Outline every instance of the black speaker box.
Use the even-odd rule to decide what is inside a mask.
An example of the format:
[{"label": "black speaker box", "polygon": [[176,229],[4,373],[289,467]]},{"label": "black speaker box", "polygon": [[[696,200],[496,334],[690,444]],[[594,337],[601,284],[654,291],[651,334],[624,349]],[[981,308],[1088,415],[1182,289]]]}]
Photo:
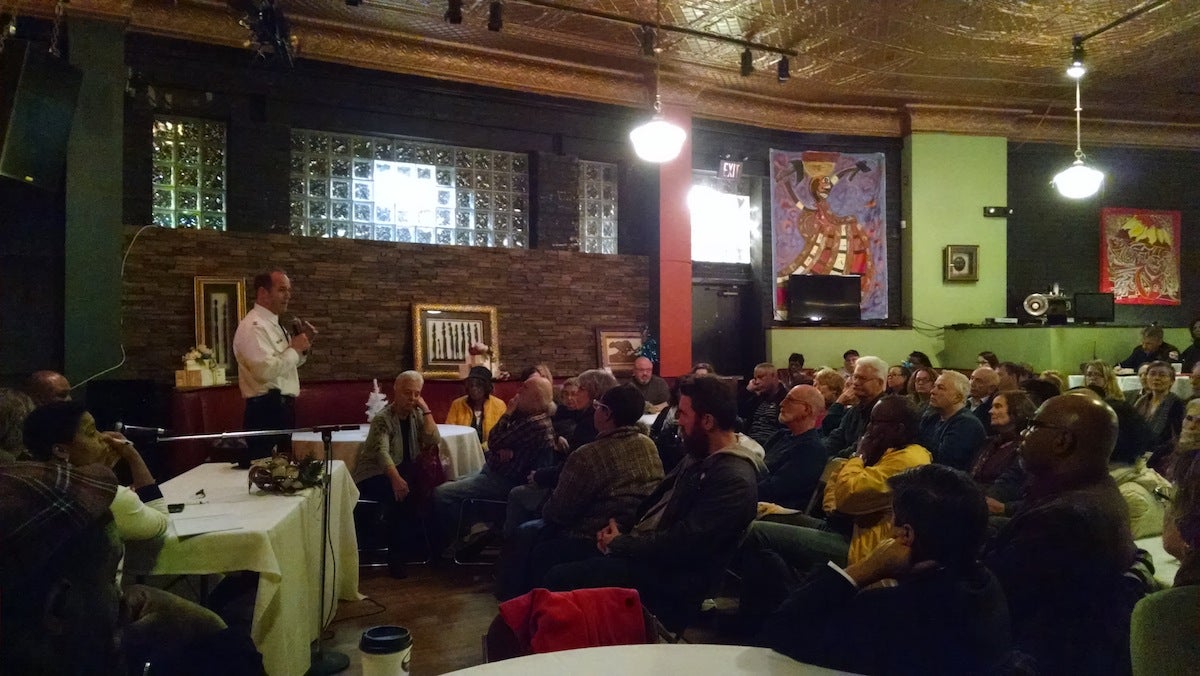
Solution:
[{"label": "black speaker box", "polygon": [[81,72],[62,59],[49,54],[43,44],[9,40],[0,56],[0,174],[47,190],[57,190],[63,186],[68,141],[82,76]]}]

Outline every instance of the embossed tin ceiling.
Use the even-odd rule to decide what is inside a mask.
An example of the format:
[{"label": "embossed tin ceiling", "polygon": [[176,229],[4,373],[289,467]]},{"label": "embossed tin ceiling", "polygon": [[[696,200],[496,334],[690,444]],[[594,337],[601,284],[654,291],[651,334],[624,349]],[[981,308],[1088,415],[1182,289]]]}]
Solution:
[{"label": "embossed tin ceiling", "polygon": [[[775,81],[776,54],[755,53],[755,73],[746,79],[738,73],[740,46],[663,32],[663,75],[703,90],[722,89],[802,102],[896,107],[912,103],[1030,109],[1037,113],[1070,114],[1073,101],[1072,82],[1064,74],[1072,36],[1093,31],[1130,12],[1141,3],[1110,0],[662,0],[662,22],[798,51],[791,64],[792,81],[782,85]],[[487,32],[488,0],[464,0],[462,25],[443,21],[444,0],[365,0],[355,8],[335,0],[280,0],[292,21],[321,20],[486,49],[500,56],[509,54],[643,74],[649,66],[639,54],[636,27],[512,0],[506,2],[502,32]],[[1090,71],[1084,80],[1085,117],[1194,123],[1200,119],[1200,1],[1173,0],[1085,42]],[[557,0],[561,4],[654,21],[656,4],[651,0]]]}]

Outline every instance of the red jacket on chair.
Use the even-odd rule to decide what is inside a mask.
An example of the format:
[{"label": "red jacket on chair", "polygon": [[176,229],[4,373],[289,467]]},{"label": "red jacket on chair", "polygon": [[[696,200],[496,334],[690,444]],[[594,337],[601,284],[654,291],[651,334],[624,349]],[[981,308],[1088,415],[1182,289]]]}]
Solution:
[{"label": "red jacket on chair", "polygon": [[566,592],[553,592],[540,588],[500,604],[499,611],[506,625],[512,630],[521,646],[534,653],[540,653],[599,646],[641,644],[649,642],[640,598],[636,590],[620,588],[602,588],[582,589]]}]

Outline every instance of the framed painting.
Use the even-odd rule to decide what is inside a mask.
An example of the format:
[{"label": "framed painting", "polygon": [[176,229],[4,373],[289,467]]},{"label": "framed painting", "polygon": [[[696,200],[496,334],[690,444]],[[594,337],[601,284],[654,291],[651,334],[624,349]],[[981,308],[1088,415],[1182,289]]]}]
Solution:
[{"label": "framed painting", "polygon": [[218,366],[223,366],[228,377],[236,376],[237,364],[233,351],[233,340],[238,324],[247,313],[245,283],[243,278],[232,278],[197,276],[194,280],[195,328],[195,345],[206,345],[213,352],[214,360]]},{"label": "framed painting", "polygon": [[615,376],[627,376],[632,375],[634,362],[637,357],[637,351],[642,345],[643,335],[641,330],[634,328],[604,328],[596,329],[597,339],[597,351],[599,367],[610,370]]},{"label": "framed painting", "polygon": [[[456,379],[464,377],[469,367],[478,363],[491,368],[500,364],[497,311],[495,306],[414,304],[412,310],[414,368],[429,379]],[[478,343],[488,347],[489,355],[471,355],[471,346]]]},{"label": "framed painting", "polygon": [[949,245],[944,248],[943,267],[943,277],[945,282],[966,282],[978,280],[978,245]]},{"label": "framed painting", "polygon": [[1181,212],[1127,208],[1102,208],[1101,216],[1100,292],[1113,293],[1116,304],[1177,306],[1181,304]]}]

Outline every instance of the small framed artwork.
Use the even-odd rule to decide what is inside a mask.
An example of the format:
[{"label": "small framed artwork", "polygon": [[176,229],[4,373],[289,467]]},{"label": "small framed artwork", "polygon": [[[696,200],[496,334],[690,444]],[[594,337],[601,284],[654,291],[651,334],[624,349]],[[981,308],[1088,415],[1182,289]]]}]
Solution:
[{"label": "small framed artwork", "polygon": [[245,284],[243,278],[229,278],[198,276],[194,280],[195,330],[195,345],[206,345],[212,352],[216,365],[224,367],[227,377],[237,376],[237,364],[233,351],[233,340],[238,324],[247,312]]},{"label": "small framed artwork", "polygon": [[978,245],[948,245],[944,249],[943,272],[945,282],[966,282],[978,280]]},{"label": "small framed artwork", "polygon": [[[483,365],[493,370],[500,362],[497,311],[495,306],[414,304],[412,308],[412,321],[414,356],[414,368],[429,379],[455,379],[463,377],[471,365]],[[480,352],[479,345],[487,351],[482,354],[473,354],[472,345],[476,346],[475,352]]]},{"label": "small framed artwork", "polygon": [[637,357],[637,351],[642,345],[643,335],[641,330],[634,328],[605,328],[596,330],[598,362],[600,368],[609,369],[615,376],[628,376],[632,374],[634,361]]}]

